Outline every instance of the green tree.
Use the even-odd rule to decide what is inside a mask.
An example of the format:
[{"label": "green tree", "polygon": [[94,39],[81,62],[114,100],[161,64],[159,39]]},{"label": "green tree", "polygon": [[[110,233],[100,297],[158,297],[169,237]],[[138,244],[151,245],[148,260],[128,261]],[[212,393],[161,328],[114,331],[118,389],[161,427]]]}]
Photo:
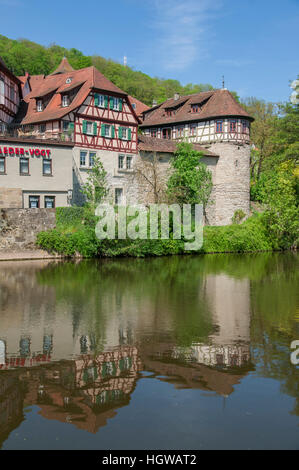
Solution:
[{"label": "green tree", "polygon": [[262,200],[266,205],[266,209],[264,215],[267,228],[272,237],[275,248],[295,248],[298,246],[299,232],[299,210],[298,201],[296,193],[296,176],[294,173],[294,162],[283,162],[279,167],[277,171],[271,173],[265,181],[262,193]]},{"label": "green tree", "polygon": [[273,103],[268,103],[253,97],[247,99],[242,103],[245,107],[247,111],[255,120],[251,126],[251,138],[255,147],[252,151],[251,156],[251,177],[258,181],[259,181],[264,164],[267,159],[272,156],[276,145],[274,137],[276,130],[278,107]]},{"label": "green tree", "polygon": [[212,188],[212,177],[211,173],[204,164],[200,161],[204,154],[193,149],[192,144],[183,142],[178,145],[175,154],[171,161],[173,172],[169,178],[167,185],[168,189],[168,195],[171,201],[174,201],[180,204],[203,204],[204,210],[208,202]]},{"label": "green tree", "polygon": [[91,205],[95,205],[100,203],[108,194],[107,174],[99,157],[94,157],[93,166],[88,175],[87,182],[83,185],[82,192],[86,198],[87,202]]}]

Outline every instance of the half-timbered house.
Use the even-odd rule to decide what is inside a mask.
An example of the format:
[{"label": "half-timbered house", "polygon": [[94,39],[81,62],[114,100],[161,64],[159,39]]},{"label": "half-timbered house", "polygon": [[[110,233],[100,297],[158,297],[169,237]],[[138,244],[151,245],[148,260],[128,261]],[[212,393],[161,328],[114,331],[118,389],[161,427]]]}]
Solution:
[{"label": "half-timbered house", "polygon": [[254,120],[242,107],[228,90],[221,89],[185,96],[175,94],[174,98],[170,99],[143,112],[143,121],[140,127],[146,137],[169,140],[175,142],[186,141],[200,145],[218,156],[217,163],[213,170],[213,188],[208,215],[208,221],[212,224],[223,225],[231,223],[232,218],[236,210],[242,210],[245,215],[249,215],[250,195],[250,123]]},{"label": "half-timbered house", "polygon": [[21,95],[21,83],[19,79],[7,68],[4,62],[0,56],[0,133],[4,133],[8,124],[12,122],[18,112]]},{"label": "half-timbered house", "polygon": [[99,156],[108,174],[108,178],[111,189],[111,198],[116,202],[125,201],[126,192],[124,181],[124,175],[132,170],[133,160],[138,151],[137,144],[137,135],[139,120],[133,105],[127,94],[112,83],[94,67],[90,67],[74,71],[65,57],[58,68],[49,76],[33,76],[21,77],[23,84],[30,88],[30,92],[25,95],[19,114],[19,136],[33,135],[40,138],[56,139],[73,142],[73,166],[74,186],[73,203],[80,203],[82,199],[81,187],[86,182],[88,171],[92,168],[95,156]]}]

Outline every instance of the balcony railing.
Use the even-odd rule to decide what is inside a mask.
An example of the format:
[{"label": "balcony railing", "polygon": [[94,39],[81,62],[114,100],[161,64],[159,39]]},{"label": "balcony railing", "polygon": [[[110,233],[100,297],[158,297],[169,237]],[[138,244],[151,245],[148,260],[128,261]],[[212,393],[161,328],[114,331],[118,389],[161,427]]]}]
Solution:
[{"label": "balcony railing", "polygon": [[56,131],[50,131],[46,130],[42,132],[35,127],[31,125],[23,125],[9,124],[9,125],[0,122],[0,137],[13,138],[27,139],[48,140],[52,140],[62,142],[74,142],[74,133],[69,131],[62,132]]}]

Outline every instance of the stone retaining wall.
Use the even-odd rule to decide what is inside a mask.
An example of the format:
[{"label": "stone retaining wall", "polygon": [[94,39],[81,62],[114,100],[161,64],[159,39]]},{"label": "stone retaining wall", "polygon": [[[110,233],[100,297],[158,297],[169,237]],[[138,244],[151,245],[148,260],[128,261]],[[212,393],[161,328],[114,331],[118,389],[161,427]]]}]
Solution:
[{"label": "stone retaining wall", "polygon": [[55,209],[9,209],[0,209],[0,251],[9,250],[25,250],[37,248],[35,247],[36,236],[39,232],[55,228],[56,224]]}]

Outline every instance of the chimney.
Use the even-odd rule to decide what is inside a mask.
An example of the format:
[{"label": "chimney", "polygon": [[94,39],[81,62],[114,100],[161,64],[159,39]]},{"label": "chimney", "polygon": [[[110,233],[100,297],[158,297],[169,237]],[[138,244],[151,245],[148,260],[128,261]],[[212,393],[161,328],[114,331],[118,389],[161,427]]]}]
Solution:
[{"label": "chimney", "polygon": [[179,93],[175,93],[174,96],[174,100],[177,101],[180,97]]},{"label": "chimney", "polygon": [[157,102],[154,98],[152,104],[153,107],[157,105]]}]

